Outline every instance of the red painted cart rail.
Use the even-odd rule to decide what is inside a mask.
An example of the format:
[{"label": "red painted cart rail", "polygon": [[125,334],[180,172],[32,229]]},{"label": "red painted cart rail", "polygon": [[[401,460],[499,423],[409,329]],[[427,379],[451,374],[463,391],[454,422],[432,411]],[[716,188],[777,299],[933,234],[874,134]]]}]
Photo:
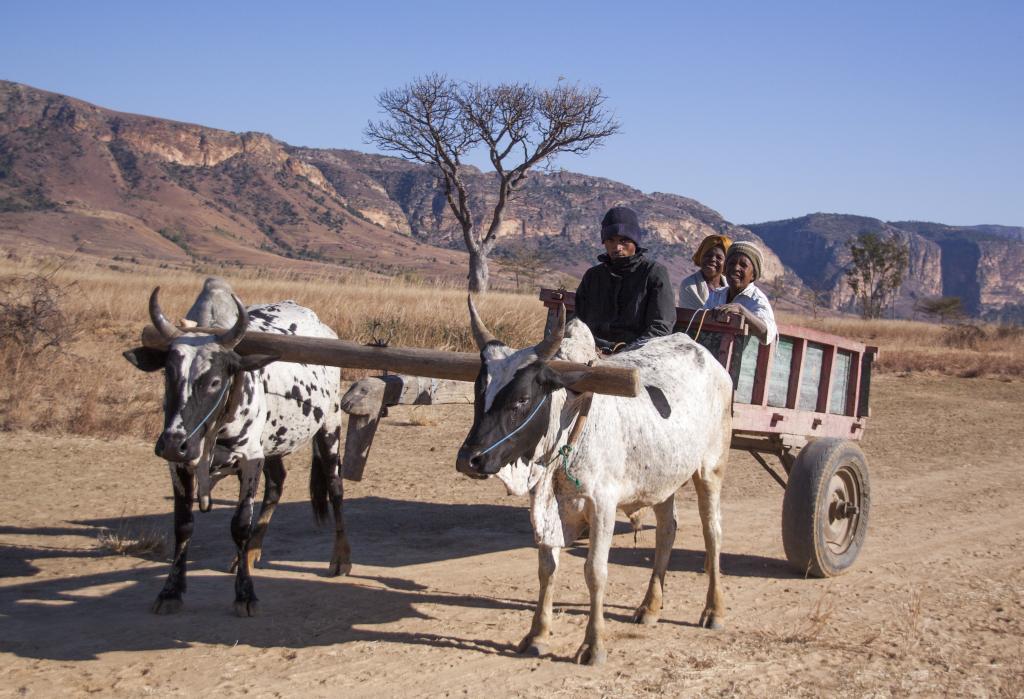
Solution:
[{"label": "red painted cart rail", "polygon": [[[849,440],[860,440],[868,418],[871,368],[878,349],[849,339],[798,326],[779,324],[780,341],[765,346],[749,335],[741,316],[731,316],[728,323],[715,322],[702,311],[677,308],[677,331],[688,331],[691,337],[699,336],[699,341],[714,352],[733,377],[736,390],[734,396],[733,447],[777,453],[783,448],[799,448],[810,438],[831,437]],[[541,289],[540,299],[551,310],[564,303],[568,313],[574,310],[575,293],[561,290]]]}]

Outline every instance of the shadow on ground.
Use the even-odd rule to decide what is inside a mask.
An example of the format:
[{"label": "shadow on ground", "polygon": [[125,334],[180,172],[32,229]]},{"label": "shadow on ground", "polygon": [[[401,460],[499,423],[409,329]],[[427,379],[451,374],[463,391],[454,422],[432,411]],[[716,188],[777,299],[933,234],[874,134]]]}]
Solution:
[{"label": "shadow on ground", "polygon": [[[483,594],[463,595],[428,589],[408,578],[361,574],[359,566],[395,568],[534,546],[527,508],[517,506],[444,504],[366,497],[346,501],[346,519],[353,550],[354,575],[343,578],[325,578],[333,537],[332,527],[315,528],[308,503],[285,503],[278,508],[265,541],[264,557],[258,568],[297,574],[283,577],[256,576],[256,589],[265,614],[252,619],[237,619],[231,611],[234,578],[226,572],[234,554],[228,527],[234,507],[229,503],[208,513],[196,513],[196,531],[190,556],[192,571],[184,609],[179,615],[154,617],[149,610],[167,572],[167,563],[130,557],[105,572],[55,578],[40,574],[39,560],[54,558],[97,558],[111,554],[88,545],[60,546],[70,537],[96,537],[103,529],[124,532],[171,532],[170,514],[73,521],[53,528],[0,526],[2,534],[34,537],[32,544],[0,546],[0,576],[30,579],[0,588],[0,618],[5,619],[0,651],[25,657],[70,660],[90,659],[107,652],[185,647],[195,644],[295,647],[322,646],[362,640],[430,645],[512,655],[513,648],[490,641],[425,633],[377,631],[372,627],[407,619],[430,619],[418,607],[428,605],[501,610],[532,610],[533,600],[509,600]],[[783,562],[757,556],[723,555],[726,574],[765,577],[793,577]],[[651,548],[613,548],[610,561],[617,565],[650,566]],[[703,551],[675,550],[670,570],[699,572],[703,565]],[[569,549],[571,555],[586,556],[586,547]],[[620,523],[616,531],[628,531],[628,524]]]},{"label": "shadow on ground", "polygon": [[[723,574],[727,576],[783,579],[800,577],[790,568],[785,560],[754,555],[721,553],[720,563]],[[648,546],[633,547],[613,547],[609,554],[609,563],[624,566],[653,567],[654,548]],[[703,573],[705,551],[674,548],[668,568],[669,572]],[[573,556],[587,557],[587,548],[573,548],[569,552]]]}]

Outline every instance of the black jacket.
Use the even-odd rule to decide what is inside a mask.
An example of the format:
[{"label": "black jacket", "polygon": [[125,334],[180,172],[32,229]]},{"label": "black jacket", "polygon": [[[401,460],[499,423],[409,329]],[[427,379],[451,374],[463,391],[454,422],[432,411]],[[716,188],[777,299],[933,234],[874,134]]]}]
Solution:
[{"label": "black jacket", "polygon": [[643,252],[638,252],[622,267],[613,267],[607,255],[598,256],[602,263],[589,269],[584,275],[576,292],[575,313],[591,330],[599,344],[624,342],[628,344],[672,333],[676,319],[675,299],[667,268],[661,264],[643,257]]}]

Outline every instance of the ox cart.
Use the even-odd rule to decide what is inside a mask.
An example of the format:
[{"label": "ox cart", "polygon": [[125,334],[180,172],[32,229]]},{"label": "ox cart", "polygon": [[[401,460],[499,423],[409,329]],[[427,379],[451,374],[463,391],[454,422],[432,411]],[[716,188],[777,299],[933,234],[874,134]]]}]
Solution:
[{"label": "ox cart", "polygon": [[[870,485],[866,460],[858,445],[868,418],[871,368],[878,349],[836,336],[797,326],[779,325],[780,341],[766,346],[750,336],[740,316],[730,316],[728,322],[718,322],[705,312],[677,309],[677,331],[688,332],[716,356],[735,381],[731,448],[748,452],[784,490],[781,534],[787,559],[800,574],[826,577],[841,574],[854,563],[865,539],[870,508]],[[361,480],[380,417],[389,406],[473,402],[472,382],[480,369],[478,354],[361,345],[340,340],[249,332],[235,349],[241,354],[272,354],[285,361],[400,372],[354,382],[340,402],[349,417],[343,461],[344,477]],[[558,371],[577,371],[583,378],[570,388],[624,396],[639,396],[640,386],[635,370],[577,364],[555,360],[550,363]],[[540,299],[553,313],[561,304],[571,313],[576,295],[564,290],[541,289]],[[165,342],[151,325],[143,331],[143,345],[162,348]],[[784,477],[766,460],[769,456],[780,461]],[[221,332],[194,327],[191,332]]]},{"label": "ox cart", "polygon": [[[869,412],[871,370],[878,348],[807,328],[779,324],[779,341],[765,346],[749,335],[741,316],[730,316],[728,323],[717,323],[707,311],[678,309],[676,330],[688,333],[708,348],[731,374],[734,384],[732,449],[748,452],[785,491],[782,514],[782,538],[787,559],[801,574],[825,577],[841,574],[855,562],[866,536],[871,496],[867,462],[858,444],[863,434]],[[541,289],[540,299],[552,314],[563,303],[569,312],[574,308],[575,294],[564,290]],[[780,461],[785,477],[765,459],[770,456]]]}]

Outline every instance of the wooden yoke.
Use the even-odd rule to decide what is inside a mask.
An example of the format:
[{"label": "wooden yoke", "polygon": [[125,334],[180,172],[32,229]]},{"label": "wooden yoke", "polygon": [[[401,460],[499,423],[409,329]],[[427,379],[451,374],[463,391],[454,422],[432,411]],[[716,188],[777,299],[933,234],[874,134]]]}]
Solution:
[{"label": "wooden yoke", "polygon": [[[382,412],[387,406],[473,402],[473,384],[480,370],[480,357],[476,354],[419,349],[367,346],[347,341],[248,331],[234,350],[244,355],[255,354],[275,355],[282,361],[395,372],[386,376],[365,378],[353,383],[341,400],[341,409],[349,415],[342,467],[343,477],[361,481]],[[575,391],[634,397],[640,393],[639,373],[634,369],[602,365],[593,366],[560,360],[551,360],[548,365],[558,372],[583,372],[583,377],[569,388]],[[142,335],[143,346],[164,350],[168,344],[153,326],[145,326]],[[185,332],[219,334],[223,330],[204,328],[185,328]]]},{"label": "wooden yoke", "polygon": [[[359,369],[380,370],[422,377],[474,382],[480,370],[480,356],[474,353],[452,352],[423,349],[368,346],[341,340],[249,331],[234,350],[243,355],[256,354],[275,355],[281,361]],[[594,366],[561,360],[550,360],[549,366],[560,373],[581,372],[583,377],[568,388],[579,393],[591,392],[635,398],[640,392],[639,374],[635,369],[599,364]],[[155,349],[165,349],[167,344],[157,329],[147,325],[142,332],[142,345]],[[205,328],[187,328],[185,332],[217,334],[224,331]]]}]

